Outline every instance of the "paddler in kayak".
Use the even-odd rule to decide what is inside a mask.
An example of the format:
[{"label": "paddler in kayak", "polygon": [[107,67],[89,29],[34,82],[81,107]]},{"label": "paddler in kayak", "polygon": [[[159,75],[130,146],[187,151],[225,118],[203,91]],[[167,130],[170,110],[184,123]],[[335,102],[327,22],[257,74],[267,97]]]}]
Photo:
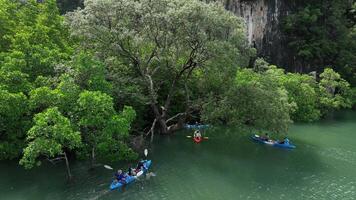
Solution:
[{"label": "paddler in kayak", "polygon": [[261,136],[261,139],[268,142],[270,139],[268,133],[267,133],[263,136]]},{"label": "paddler in kayak", "polygon": [[138,164],[137,165],[136,170],[135,168],[136,173],[144,169],[142,168],[145,168],[144,163],[145,161],[144,160],[140,160]]},{"label": "paddler in kayak", "polygon": [[193,139],[195,143],[200,143],[202,140],[202,136],[199,130],[197,130],[194,132],[194,136]]},{"label": "paddler in kayak", "polygon": [[285,144],[289,145],[290,142],[288,138],[286,137],[285,136],[284,140],[280,141],[279,144]]},{"label": "paddler in kayak", "polygon": [[194,138],[201,138],[202,136],[199,130],[196,130],[194,133]]},{"label": "paddler in kayak", "polygon": [[126,184],[126,176],[122,171],[120,168],[114,175],[114,176],[118,182],[123,183],[121,184]]},{"label": "paddler in kayak", "polygon": [[131,176],[135,176],[136,174],[135,170],[130,166],[129,165],[128,171],[128,175]]}]

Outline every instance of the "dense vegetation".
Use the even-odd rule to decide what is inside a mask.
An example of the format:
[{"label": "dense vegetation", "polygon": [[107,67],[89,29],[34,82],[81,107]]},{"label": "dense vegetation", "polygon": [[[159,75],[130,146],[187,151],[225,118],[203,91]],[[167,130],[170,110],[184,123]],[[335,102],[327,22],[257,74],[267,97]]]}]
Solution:
[{"label": "dense vegetation", "polygon": [[129,144],[133,136],[153,136],[155,132],[169,134],[183,127],[184,123],[199,121],[206,123],[247,126],[285,134],[291,121],[314,121],[338,109],[351,107],[355,102],[355,91],[336,71],[326,67],[320,75],[311,76],[305,74],[289,73],[260,59],[256,60],[254,66],[248,67],[250,60],[255,54],[255,50],[247,45],[244,22],[239,18],[226,11],[222,5],[194,0],[142,0],[138,1],[124,0],[86,0],[83,8],[60,16],[55,0],[49,0],[39,3],[35,0],[21,1],[0,0],[0,159],[11,159],[21,157],[20,164],[27,168],[40,164],[40,160],[47,159],[53,162],[64,159],[70,176],[68,155],[91,160],[91,167],[95,166],[96,160],[130,160],[138,157]]},{"label": "dense vegetation", "polygon": [[253,68],[246,68],[238,69],[234,80],[226,91],[214,94],[204,106],[203,113],[203,118],[207,121],[218,123],[222,123],[248,125],[258,128],[275,132],[286,132],[289,124],[293,121],[300,121],[309,122],[317,120],[321,117],[329,114],[336,110],[343,108],[350,108],[352,104],[351,99],[352,92],[348,83],[337,73],[330,68],[326,68],[320,75],[320,80],[316,82],[315,78],[309,75],[294,73],[285,73],[284,70],[269,64],[262,59],[257,59]]},{"label": "dense vegetation", "polygon": [[134,159],[137,155],[126,144],[131,125],[136,115],[132,107],[126,107],[114,108],[114,101],[112,95],[112,83],[106,80],[106,70],[104,65],[88,53],[75,53],[76,43],[69,38],[68,30],[64,25],[64,18],[60,16],[55,1],[47,1],[43,4],[32,1],[24,3],[14,1],[0,0],[0,13],[1,26],[0,83],[0,145],[1,159],[12,159],[24,154],[20,162],[24,167],[30,168],[39,163],[35,160],[45,158],[52,159],[56,157],[67,160],[66,152],[76,153],[80,158],[91,158],[93,165],[97,154],[102,159]]},{"label": "dense vegetation", "polygon": [[342,74],[352,85],[356,85],[356,9],[356,2],[347,0],[304,0],[295,2],[296,11],[287,16],[283,25],[283,29],[287,36],[287,41],[289,46],[292,50],[293,55],[295,55],[296,65],[299,66],[297,70],[301,72],[317,71],[321,71],[327,66],[333,66],[334,69]]}]

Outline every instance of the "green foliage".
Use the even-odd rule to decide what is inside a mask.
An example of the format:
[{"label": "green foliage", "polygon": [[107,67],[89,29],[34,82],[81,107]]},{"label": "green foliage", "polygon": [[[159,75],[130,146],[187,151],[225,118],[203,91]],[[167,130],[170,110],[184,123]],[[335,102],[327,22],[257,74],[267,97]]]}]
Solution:
[{"label": "green foliage", "polygon": [[[65,74],[60,77],[60,81],[55,89],[51,89],[50,87],[45,86],[41,87],[31,90],[29,102],[31,110],[36,113],[40,112],[50,107],[55,106],[59,108],[60,112],[71,119],[72,119],[75,111],[77,100],[81,91],[78,85],[74,84],[74,79]],[[52,85],[52,80],[40,77],[35,80],[40,85]]]},{"label": "green foliage", "polygon": [[202,114],[205,121],[216,123],[222,123],[242,125],[247,125],[276,132],[285,132],[291,120],[308,122],[315,121],[333,111],[343,108],[349,108],[352,104],[354,98],[349,85],[339,74],[328,68],[320,75],[320,81],[318,84],[312,76],[295,73],[285,73],[284,70],[269,64],[262,59],[257,59],[253,69],[242,69],[238,70],[235,83],[229,86],[228,90],[224,89],[219,93],[212,93],[204,105]]},{"label": "green foliage", "polygon": [[45,156],[49,158],[52,158],[63,154],[65,149],[73,150],[81,145],[81,137],[79,132],[73,130],[72,126],[69,120],[60,113],[56,107],[48,109],[45,111],[36,115],[34,119],[34,126],[28,131],[27,136],[28,145],[24,150],[24,154],[19,163],[26,168],[31,168],[42,163],[39,161],[37,161],[40,156]]},{"label": "green foliage", "polygon": [[72,121],[74,117],[74,113],[76,112],[77,101],[79,97],[79,95],[81,91],[80,87],[76,84],[74,78],[73,78],[66,74],[64,74],[60,77],[60,81],[61,80],[56,89],[58,92],[56,93],[60,93],[60,100],[58,106],[62,113],[69,117]]},{"label": "green foliage", "polygon": [[133,160],[138,158],[138,154],[136,153],[123,142],[128,138],[130,129],[132,123],[135,118],[136,114],[135,110],[131,107],[125,106],[123,110],[120,114],[116,114],[111,117],[111,119],[107,122],[105,127],[100,138],[97,146],[98,154],[100,160],[110,161],[125,160]]},{"label": "green foliage", "polygon": [[337,110],[343,108],[348,108],[352,106],[352,103],[350,98],[351,96],[351,91],[350,86],[348,82],[341,78],[341,76],[330,68],[326,68],[322,74],[319,75],[321,79],[319,83],[320,99],[320,104],[321,108],[324,113],[327,113],[333,110]]},{"label": "green foliage", "polygon": [[[77,104],[78,105],[77,114],[79,120],[78,124],[81,128],[84,135],[84,139],[88,146],[86,147],[98,152],[99,159],[106,159],[110,158],[115,160],[122,159],[129,159],[137,155],[122,142],[128,135],[130,129],[130,125],[134,119],[136,114],[134,110],[130,107],[125,107],[121,114],[117,114],[113,106],[113,99],[108,95],[99,91],[83,91],[80,95]],[[125,157],[126,154],[131,157]],[[113,148],[116,144],[118,147]],[[124,148],[126,150],[121,152]],[[85,151],[89,150],[83,149]],[[105,149],[110,148],[112,149]]]},{"label": "green foliage", "polygon": [[[68,28],[63,24],[63,18],[59,13],[55,0],[49,0],[39,3],[35,0],[21,1],[14,1],[0,0],[0,122],[0,148],[1,152],[0,159],[16,158],[25,144],[25,133],[27,132],[28,145],[24,152],[24,156],[21,162],[27,169],[35,164],[37,158],[43,156],[52,157],[63,153],[64,149],[69,150],[75,147],[76,151],[91,148],[94,144],[100,146],[99,150],[100,156],[106,155],[102,147],[106,145],[116,146],[110,156],[121,159],[129,159],[138,156],[126,145],[131,127],[136,115],[134,109],[123,104],[116,106],[120,108],[124,107],[122,113],[117,113],[114,108],[112,93],[112,83],[107,80],[107,70],[105,65],[93,56],[90,52],[81,51],[76,55],[72,57],[74,43],[69,38]],[[79,135],[76,129],[81,129],[85,144],[79,145],[77,138],[69,138]],[[30,130],[32,117],[35,124]],[[73,143],[67,141],[73,139]]]},{"label": "green foliage", "polygon": [[0,50],[4,52],[0,57],[0,61],[2,60],[3,65],[7,68],[18,70],[29,75],[30,79],[33,80],[39,75],[49,75],[54,73],[54,67],[61,59],[68,59],[71,52],[71,48],[68,42],[68,33],[63,24],[63,19],[59,14],[55,0],[47,0],[43,3],[39,3],[35,0],[29,0],[24,3],[20,3],[20,1],[1,1],[0,7],[5,6],[6,9],[2,10],[2,16],[6,16],[6,20],[9,27],[4,30],[9,30],[11,31],[6,31],[2,37],[5,38],[5,43],[4,48]]},{"label": "green foliage", "polygon": [[110,118],[110,117],[114,115],[115,111],[113,107],[113,102],[112,98],[108,95],[98,91],[93,92],[89,91],[85,91],[80,94],[78,101],[78,114],[80,119],[79,124],[84,127],[91,128],[97,130],[101,130],[106,123]]},{"label": "green foliage", "polygon": [[108,133],[113,137],[119,138],[119,139],[128,137],[129,132],[131,128],[131,124],[134,120],[136,116],[136,112],[133,108],[129,106],[125,106],[121,114],[117,114],[113,115],[109,121],[108,121],[104,130],[104,132]]},{"label": "green foliage", "polygon": [[[172,115],[182,112],[191,105],[185,103],[186,95],[185,88],[195,87],[193,77],[200,76],[208,67],[210,72],[223,71],[228,68],[235,68],[232,73],[235,74],[236,67],[246,63],[253,52],[248,46],[245,36],[245,29],[243,20],[226,11],[222,5],[214,3],[209,4],[196,0],[160,0],[152,1],[148,0],[136,1],[125,0],[121,1],[114,0],[100,1],[86,0],[84,9],[67,14],[67,21],[71,29],[71,34],[82,42],[81,49],[95,53],[107,66],[109,75],[115,86],[120,86],[114,89],[115,99],[119,107],[128,104],[135,106],[135,110],[140,110],[139,117],[146,116],[146,121],[151,121],[153,117],[146,114],[148,109],[157,108],[154,114],[157,119],[160,114],[165,121]],[[163,105],[166,111],[160,110]],[[214,78],[212,73],[210,78]],[[146,106],[151,103],[151,107]]]},{"label": "green foliage", "polygon": [[230,88],[227,93],[223,94],[222,99],[217,98],[211,99],[203,106],[203,117],[204,121],[213,122],[218,123],[216,122],[238,125],[247,125],[262,129],[278,132],[283,132],[287,131],[289,123],[291,123],[289,113],[293,112],[294,104],[288,102],[288,96],[286,90],[278,85],[272,76],[265,73],[261,74],[254,72],[250,69],[242,69],[237,72],[236,81]]},{"label": "green foliage", "polygon": [[[38,4],[36,0],[20,1],[0,0],[0,159],[12,159],[19,155],[26,144],[20,163],[27,168],[33,167],[42,156],[55,157],[67,151],[75,152],[83,158],[94,157],[100,160],[126,160],[135,159],[139,156],[127,145],[133,125],[139,130],[151,125],[153,118],[158,119],[157,127],[185,121],[185,117],[168,120],[171,116],[184,112],[201,117],[203,121],[233,125],[246,125],[275,132],[285,132],[292,121],[314,121],[335,110],[349,107],[355,104],[356,92],[339,74],[328,68],[316,80],[311,76],[287,72],[258,58],[252,69],[241,69],[248,65],[249,60],[256,52],[247,45],[244,21],[226,10],[221,4],[192,0],[104,0],[85,0],[85,7],[68,14],[66,26],[54,0],[47,0]],[[297,63],[309,70],[322,71],[327,64],[333,66],[349,80],[355,80],[355,5],[351,8],[340,0],[329,1],[312,0],[286,18],[284,29],[287,34],[289,44],[296,57]],[[68,1],[59,1],[62,8],[67,9]],[[79,47],[73,56],[73,49]],[[157,108],[152,115],[151,108]]]},{"label": "green foliage", "polygon": [[104,141],[106,142],[99,143],[97,147],[99,159],[105,161],[112,161],[125,160],[130,161],[135,160],[138,158],[138,154],[128,147],[125,143],[119,142],[116,140],[111,139],[109,140]]},{"label": "green foliage", "polygon": [[25,131],[28,125],[28,119],[26,118],[26,114],[28,110],[28,106],[27,99],[25,95],[21,93],[11,93],[6,90],[0,89],[0,153],[0,159],[12,159],[18,156],[23,145],[23,141],[22,139]]},{"label": "green foliage", "polygon": [[60,98],[60,93],[59,95],[58,90],[53,90],[47,87],[41,87],[33,90],[31,90],[30,94],[29,103],[30,109],[38,113],[39,112],[41,112],[46,109],[50,107],[57,106]]},{"label": "green foliage", "polygon": [[259,72],[263,72],[268,70],[269,68],[270,70],[270,64],[267,62],[262,58],[258,58],[255,60],[254,67],[254,71]]},{"label": "green foliage", "polygon": [[321,115],[320,111],[318,108],[318,99],[319,95],[316,89],[316,82],[311,76],[299,74],[288,73],[283,77],[282,77],[281,81],[283,85],[288,92],[289,100],[291,102],[295,102],[297,106],[296,111],[291,115],[293,120],[296,121],[310,122],[315,121],[319,119]]},{"label": "green foliage", "polygon": [[352,104],[353,108],[356,108],[356,88],[352,88],[350,97]]},{"label": "green foliage", "polygon": [[11,43],[11,39],[4,36],[14,34],[13,29],[16,25],[15,21],[13,18],[16,8],[16,4],[10,1],[6,0],[0,0],[0,48],[0,52],[8,50]]},{"label": "green foliage", "polygon": [[76,84],[83,90],[96,91],[100,91],[108,94],[112,94],[112,84],[106,80],[106,72],[105,65],[101,62],[96,59],[91,55],[82,51],[79,55],[75,56],[69,64],[71,65],[72,72],[70,72],[75,81]]},{"label": "green foliage", "polygon": [[327,66],[332,66],[353,84],[356,84],[356,70],[355,66],[356,62],[355,21],[355,2],[342,0],[312,0],[304,1],[298,2],[297,11],[288,15],[285,20],[283,29],[287,36],[287,41],[289,46],[296,58],[296,64],[305,68],[301,72],[317,70],[321,72]]},{"label": "green foliage", "polygon": [[71,11],[78,8],[79,7],[83,7],[83,0],[57,0],[57,4],[60,10],[63,14],[69,11]]},{"label": "green foliage", "polygon": [[2,85],[2,87],[11,92],[15,92],[15,93],[19,92],[28,93],[32,87],[29,81],[28,80],[28,75],[20,72],[21,71],[9,71],[5,69],[4,70],[0,68],[0,85]]}]

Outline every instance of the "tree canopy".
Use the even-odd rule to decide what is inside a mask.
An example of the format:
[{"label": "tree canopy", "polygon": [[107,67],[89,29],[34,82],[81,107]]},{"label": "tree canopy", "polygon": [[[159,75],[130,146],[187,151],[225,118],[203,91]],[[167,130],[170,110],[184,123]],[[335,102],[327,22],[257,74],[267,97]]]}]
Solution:
[{"label": "tree canopy", "polygon": [[27,146],[24,150],[24,154],[21,160],[20,159],[20,164],[27,168],[31,168],[37,164],[38,165],[42,162],[37,160],[39,156],[46,156],[50,158],[63,154],[66,148],[70,150],[77,148],[81,145],[81,137],[80,132],[74,130],[69,120],[60,113],[56,107],[48,109],[41,113],[37,114],[34,118],[34,125],[27,133],[27,141],[29,142]]},{"label": "tree canopy", "polygon": [[[282,68],[270,64],[262,58],[255,59],[256,50],[247,44],[245,22],[216,2],[193,0],[86,0],[81,8],[62,16],[56,5],[61,5],[61,11],[73,9],[68,1],[36,0],[18,1],[0,0],[0,159],[12,159],[21,157],[20,164],[30,169],[45,159],[50,161],[65,160],[69,177],[71,177],[68,158],[90,159],[94,168],[96,160],[103,161],[132,160],[139,158],[134,145],[149,135],[153,139],[154,133],[171,134],[183,127],[185,123],[197,122],[238,126],[279,133],[287,133],[288,127],[293,121],[313,122],[338,110],[356,105],[356,89],[351,87],[354,81],[355,5],[344,5],[339,1],[328,1],[324,4],[319,0],[302,3],[307,5],[286,18],[284,28],[289,45],[303,68],[299,73],[286,72]],[[76,5],[83,4],[81,0],[72,2]],[[311,74],[301,74],[312,70],[317,70]]]},{"label": "tree canopy", "polygon": [[[143,92],[149,102],[141,102],[150,104],[155,119],[153,125],[157,122],[162,133],[172,132],[177,124],[168,125],[169,117],[175,114],[170,110],[173,99],[181,88],[183,79],[189,79],[193,72],[204,68],[212,60],[220,61],[224,58],[230,60],[230,64],[238,65],[247,59],[243,56],[250,54],[244,34],[244,24],[241,19],[226,11],[223,6],[213,3],[208,4],[197,0],[176,0],[172,1],[164,0],[151,1],[147,0],[137,1],[118,0],[102,1],[96,1],[86,0],[83,9],[67,14],[68,23],[71,28],[71,34],[80,40],[84,49],[94,51],[108,66],[113,77],[121,79],[116,73],[125,70],[124,76],[131,76],[139,92]],[[133,82],[126,82],[125,87]],[[184,109],[177,112],[185,112]]]}]

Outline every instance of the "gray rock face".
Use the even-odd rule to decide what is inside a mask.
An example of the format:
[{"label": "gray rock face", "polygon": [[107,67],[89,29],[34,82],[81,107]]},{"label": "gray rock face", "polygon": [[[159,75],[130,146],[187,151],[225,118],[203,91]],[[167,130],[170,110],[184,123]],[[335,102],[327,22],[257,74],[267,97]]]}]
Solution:
[{"label": "gray rock face", "polygon": [[257,49],[258,55],[266,58],[270,62],[282,66],[293,66],[293,58],[291,57],[284,39],[283,33],[281,31],[281,24],[284,18],[291,10],[292,5],[289,1],[281,0],[221,0],[224,4],[226,9],[243,18],[246,22],[248,42]]}]

